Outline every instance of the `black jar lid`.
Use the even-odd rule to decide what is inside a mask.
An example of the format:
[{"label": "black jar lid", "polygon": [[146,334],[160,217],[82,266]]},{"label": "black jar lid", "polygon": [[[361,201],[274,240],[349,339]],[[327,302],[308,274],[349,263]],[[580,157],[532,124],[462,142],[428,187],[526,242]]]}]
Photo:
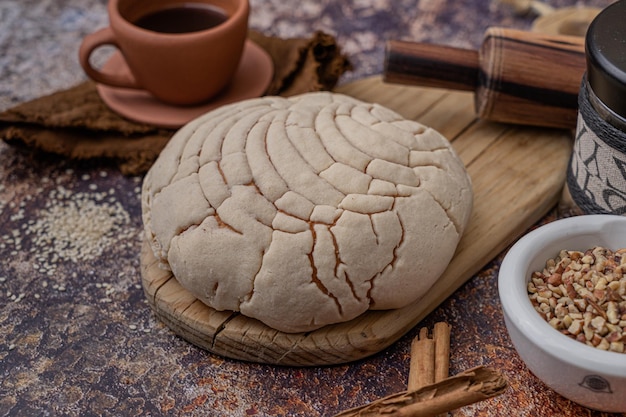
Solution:
[{"label": "black jar lid", "polygon": [[586,38],[587,77],[589,85],[597,97],[611,110],[622,118],[626,118],[626,0],[619,0],[606,8],[593,20],[588,29]]}]

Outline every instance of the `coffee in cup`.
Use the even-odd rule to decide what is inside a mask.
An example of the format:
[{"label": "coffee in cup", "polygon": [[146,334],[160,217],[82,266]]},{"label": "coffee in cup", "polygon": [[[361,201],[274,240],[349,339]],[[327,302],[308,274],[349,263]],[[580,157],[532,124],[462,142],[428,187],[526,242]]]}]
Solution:
[{"label": "coffee in cup", "polygon": [[[237,70],[247,37],[249,8],[248,0],[159,0],[150,1],[132,0],[110,0],[108,7],[110,25],[84,38],[79,51],[79,60],[87,75],[96,82],[113,87],[143,89],[165,103],[177,105],[193,105],[208,101],[222,91],[229,83]],[[91,65],[90,57],[94,50],[104,45],[113,45],[120,51],[130,71],[131,76],[103,72]]]},{"label": "coffee in cup", "polygon": [[156,10],[140,17],[133,23],[138,27],[156,32],[165,33],[185,33],[206,30],[224,23],[229,18],[224,11],[210,4],[198,3],[187,3],[182,5],[173,5]]}]

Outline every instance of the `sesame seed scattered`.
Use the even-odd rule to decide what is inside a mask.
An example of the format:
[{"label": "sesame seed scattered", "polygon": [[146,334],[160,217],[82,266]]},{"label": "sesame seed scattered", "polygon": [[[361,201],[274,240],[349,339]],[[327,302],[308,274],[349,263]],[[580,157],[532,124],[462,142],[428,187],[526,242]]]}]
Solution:
[{"label": "sesame seed scattered", "polygon": [[[58,292],[71,290],[70,278],[84,278],[102,290],[100,302],[109,303],[122,288],[108,283],[95,283],[95,271],[84,268],[89,262],[109,253],[112,245],[116,245],[120,250],[127,248],[133,249],[143,231],[133,226],[130,215],[118,197],[116,189],[93,181],[110,176],[104,171],[81,175],[70,169],[64,173],[87,181],[76,188],[65,186],[61,176],[55,180],[42,176],[38,187],[32,190],[33,194],[20,199],[0,201],[0,213],[6,208],[12,210],[9,219],[12,224],[0,234],[0,247],[7,256],[20,257],[20,267],[27,266],[35,277],[37,289],[32,292],[22,292],[25,288],[0,288],[0,299],[17,303],[27,298],[38,300],[45,298],[46,290],[53,289]],[[121,279],[129,279],[129,273],[116,271],[117,277]],[[80,264],[81,268],[66,268],[68,263]],[[6,275],[0,277],[0,284],[9,281]],[[5,187],[0,183],[0,191]]]},{"label": "sesame seed scattered", "polygon": [[[101,255],[107,247],[115,242],[121,237],[130,237],[126,227],[130,222],[130,216],[119,202],[115,199],[114,190],[104,193],[77,193],[73,194],[68,190],[60,186],[51,191],[46,209],[41,211],[37,220],[26,229],[26,234],[31,235],[35,245],[33,249],[41,254],[40,258],[53,264],[60,260],[66,260],[77,262],[94,259]],[[45,265],[39,265],[40,269],[47,269],[44,274],[55,270],[51,267],[41,268]],[[108,203],[102,200],[108,198]]]}]

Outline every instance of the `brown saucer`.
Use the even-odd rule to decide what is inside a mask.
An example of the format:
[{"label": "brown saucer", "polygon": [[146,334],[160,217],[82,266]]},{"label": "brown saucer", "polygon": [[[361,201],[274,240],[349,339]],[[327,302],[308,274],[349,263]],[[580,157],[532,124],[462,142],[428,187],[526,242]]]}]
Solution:
[{"label": "brown saucer", "polygon": [[[207,103],[195,106],[176,106],[167,104],[157,100],[146,91],[111,87],[100,84],[96,85],[98,92],[103,101],[113,110],[123,116],[135,121],[154,125],[166,128],[179,128],[191,120],[211,110],[220,106],[242,100],[261,96],[266,90],[273,76],[273,61],[267,52],[255,43],[248,40],[245,46],[241,63],[229,87],[218,96]],[[103,71],[109,73],[130,73],[128,68],[121,54],[116,51],[103,67]]]}]

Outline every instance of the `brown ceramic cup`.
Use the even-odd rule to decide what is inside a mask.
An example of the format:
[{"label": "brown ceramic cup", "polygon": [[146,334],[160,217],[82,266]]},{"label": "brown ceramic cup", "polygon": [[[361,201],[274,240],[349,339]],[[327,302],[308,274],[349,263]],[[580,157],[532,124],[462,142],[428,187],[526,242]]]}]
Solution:
[{"label": "brown ceramic cup", "polygon": [[[140,89],[147,91],[163,102],[176,105],[192,105],[208,101],[226,87],[236,72],[243,51],[248,29],[249,0],[193,0],[193,4],[186,0],[110,0],[108,7],[110,25],[84,38],[79,51],[79,60],[87,75],[96,82],[113,87]],[[160,21],[172,25],[179,25],[175,29],[183,33],[170,33],[163,31],[171,29],[154,28],[148,29],[138,26],[143,21],[171,9],[191,6],[216,9],[223,12],[225,20],[215,26],[189,32],[188,24],[192,19],[182,16],[175,17],[162,15]],[[132,75],[102,72],[91,64],[90,57],[93,51],[103,45],[112,45],[120,51]]]}]

